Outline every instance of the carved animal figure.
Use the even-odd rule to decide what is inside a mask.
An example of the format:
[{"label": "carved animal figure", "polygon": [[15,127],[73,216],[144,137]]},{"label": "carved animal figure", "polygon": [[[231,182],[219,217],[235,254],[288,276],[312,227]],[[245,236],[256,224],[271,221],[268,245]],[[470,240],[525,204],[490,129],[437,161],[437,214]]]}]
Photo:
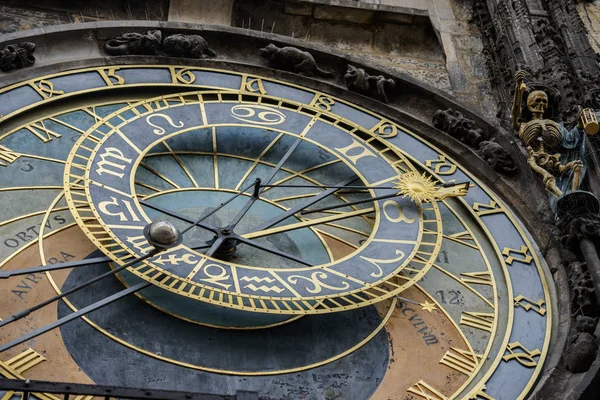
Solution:
[{"label": "carved animal figure", "polygon": [[143,34],[132,32],[124,34],[108,40],[105,44],[105,49],[108,54],[113,55],[156,55],[161,47],[162,39],[162,34],[160,30],[151,30]]},{"label": "carved animal figure", "polygon": [[309,76],[334,77],[333,73],[322,70],[316,64],[314,57],[309,53],[293,47],[286,47],[280,48],[272,43],[259,50],[259,55],[268,60],[270,66],[279,69],[296,73],[300,75]]},{"label": "carved animal figure", "polygon": [[358,93],[361,93],[381,100],[387,103],[388,99],[386,93],[386,89],[393,89],[395,86],[395,82],[393,79],[387,78],[381,75],[371,75],[365,72],[365,70],[348,64],[347,72],[344,76],[347,88]]},{"label": "carved animal figure", "polygon": [[434,127],[447,133],[453,137],[473,147],[477,148],[479,144],[484,138],[484,134],[482,130],[476,126],[474,121],[466,118],[458,111],[448,109],[446,110],[439,110],[434,113],[432,120]]},{"label": "carved animal figure", "polygon": [[195,58],[197,59],[202,58],[211,58],[217,55],[213,50],[209,48],[207,41],[202,37],[198,35],[192,35],[174,34],[165,38],[162,44],[161,51],[168,55],[176,57]]},{"label": "carved animal figure", "polygon": [[495,170],[509,176],[517,174],[518,169],[512,157],[509,152],[497,143],[493,141],[482,141],[479,145],[479,150],[483,159]]},{"label": "carved animal figure", "polygon": [[206,40],[198,35],[190,35],[176,34],[168,36],[164,38],[160,30],[150,30],[143,34],[137,33],[126,33],[115,38],[108,40],[105,44],[105,50],[112,55],[165,55],[174,57],[197,58],[195,59],[215,57],[217,53],[210,49]]},{"label": "carved animal figure", "polygon": [[8,71],[33,65],[35,62],[35,58],[33,54],[35,50],[35,44],[31,42],[23,42],[21,43],[9,45],[0,50],[0,70],[4,71]]}]

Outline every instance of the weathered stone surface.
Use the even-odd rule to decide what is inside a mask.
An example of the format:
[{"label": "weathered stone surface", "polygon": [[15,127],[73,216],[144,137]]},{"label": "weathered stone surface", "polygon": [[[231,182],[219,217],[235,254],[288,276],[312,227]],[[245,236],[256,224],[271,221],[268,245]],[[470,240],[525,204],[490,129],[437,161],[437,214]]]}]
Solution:
[{"label": "weathered stone surface", "polygon": [[315,18],[320,19],[332,20],[362,24],[370,24],[374,22],[375,16],[375,11],[347,8],[328,6],[322,6],[318,5],[315,7],[314,14]]},{"label": "weathered stone surface", "polygon": [[290,14],[307,16],[312,15],[313,11],[313,4],[307,4],[299,3],[288,1],[290,2],[285,2],[284,12]]},{"label": "weathered stone surface", "polygon": [[594,361],[596,357],[598,346],[593,335],[584,332],[579,334],[572,342],[569,347],[566,356],[566,361],[568,370],[574,373],[579,373],[586,372]]}]

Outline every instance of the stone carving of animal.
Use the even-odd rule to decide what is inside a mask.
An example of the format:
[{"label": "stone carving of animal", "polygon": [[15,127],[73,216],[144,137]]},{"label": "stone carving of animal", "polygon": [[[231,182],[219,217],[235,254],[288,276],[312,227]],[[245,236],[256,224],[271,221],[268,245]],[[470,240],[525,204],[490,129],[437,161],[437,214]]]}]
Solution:
[{"label": "stone carving of animal", "polygon": [[388,100],[386,90],[395,88],[395,81],[390,78],[386,78],[381,75],[371,75],[365,72],[365,70],[348,64],[347,72],[344,76],[347,88],[358,93],[361,93],[388,103]]},{"label": "stone carving of animal", "polygon": [[264,48],[260,49],[259,54],[262,57],[268,60],[270,66],[279,69],[296,73],[300,75],[309,76],[334,77],[333,73],[319,69],[313,56],[309,53],[293,47],[286,47],[280,48],[271,43]]},{"label": "stone carving of animal", "polygon": [[163,42],[161,50],[167,55],[176,57],[195,58],[197,59],[202,58],[209,58],[216,57],[217,54],[209,47],[207,41],[202,37],[198,35],[191,35],[176,34],[166,37]]},{"label": "stone carving of animal", "polygon": [[33,54],[35,50],[35,44],[31,42],[21,42],[21,43],[9,45],[0,50],[0,70],[5,72],[10,70],[17,69],[33,65],[35,62],[35,58]]},{"label": "stone carving of animal", "polygon": [[137,33],[127,33],[108,40],[105,44],[105,50],[112,55],[164,55],[174,57],[195,58],[195,59],[216,57],[216,53],[209,47],[207,41],[199,35],[192,35],[176,34],[168,36],[164,38],[160,30],[150,30],[143,34]]}]

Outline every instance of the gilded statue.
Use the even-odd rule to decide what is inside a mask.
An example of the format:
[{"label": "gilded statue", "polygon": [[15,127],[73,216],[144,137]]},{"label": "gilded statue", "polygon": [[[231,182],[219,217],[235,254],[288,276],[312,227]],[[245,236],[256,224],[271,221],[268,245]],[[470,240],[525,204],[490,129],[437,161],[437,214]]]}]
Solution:
[{"label": "gilded statue", "polygon": [[521,121],[521,114],[523,94],[528,88],[523,81],[526,76],[525,71],[518,71],[515,77],[516,81],[515,93],[512,110],[513,128],[518,130],[519,137],[526,147],[528,154],[527,164],[538,174],[542,177],[545,189],[556,198],[562,197],[566,192],[578,190],[585,172],[585,166],[583,161],[585,157],[585,131],[589,136],[598,132],[598,124],[592,110],[586,108],[580,113],[576,127],[570,130],[563,125],[543,117],[549,105],[548,95],[543,90],[534,90],[527,96],[526,105],[531,114],[531,121]]}]

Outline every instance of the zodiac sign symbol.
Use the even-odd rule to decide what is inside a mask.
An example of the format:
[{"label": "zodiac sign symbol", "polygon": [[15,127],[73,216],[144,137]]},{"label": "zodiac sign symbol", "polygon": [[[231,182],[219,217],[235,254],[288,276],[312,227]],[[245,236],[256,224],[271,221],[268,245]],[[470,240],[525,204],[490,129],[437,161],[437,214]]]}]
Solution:
[{"label": "zodiac sign symbol", "polygon": [[180,128],[184,126],[184,123],[181,121],[179,121],[179,125],[174,123],[172,119],[167,115],[160,113],[155,113],[157,114],[153,114],[146,117],[146,122],[150,125],[158,129],[153,129],[153,133],[157,135],[162,135],[166,132],[164,128],[161,127],[150,122],[150,119],[154,117],[159,117],[163,118],[172,126],[176,128]]},{"label": "zodiac sign symbol", "polygon": [[370,275],[373,277],[381,277],[383,273],[383,271],[381,267],[380,267],[378,263],[387,264],[395,263],[400,261],[401,260],[405,257],[405,253],[399,250],[396,250],[396,255],[398,255],[398,257],[391,259],[379,259],[369,258],[362,256],[360,257],[363,259],[369,262],[377,267],[378,271],[374,272],[373,271]]},{"label": "zodiac sign symbol", "polygon": [[306,290],[310,293],[316,294],[321,292],[323,287],[334,290],[347,290],[350,286],[347,282],[343,282],[341,287],[336,287],[325,283],[320,280],[327,278],[327,274],[321,271],[317,271],[312,274],[310,278],[304,276],[298,275],[292,275],[288,277],[288,281],[293,284],[297,284],[298,279],[303,279],[308,281],[313,284],[313,288],[306,287]]},{"label": "zodiac sign symbol", "polygon": [[[286,117],[283,113],[275,109],[266,106],[254,105],[237,105],[231,108],[232,117],[244,122],[246,122],[263,125],[277,125],[283,123]],[[251,119],[256,116],[259,120]]]}]

